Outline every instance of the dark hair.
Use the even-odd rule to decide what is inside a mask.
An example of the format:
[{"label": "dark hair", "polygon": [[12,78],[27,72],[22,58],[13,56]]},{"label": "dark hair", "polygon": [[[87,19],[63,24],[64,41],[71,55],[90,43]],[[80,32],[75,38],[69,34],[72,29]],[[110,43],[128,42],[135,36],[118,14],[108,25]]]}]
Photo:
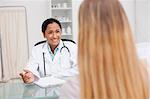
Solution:
[{"label": "dark hair", "polygon": [[42,28],[41,26],[42,30],[42,31],[45,35],[45,31],[46,29],[48,24],[57,23],[59,25],[60,29],[62,29],[61,25],[59,21],[53,18],[48,18],[50,19],[46,19],[42,24]]}]

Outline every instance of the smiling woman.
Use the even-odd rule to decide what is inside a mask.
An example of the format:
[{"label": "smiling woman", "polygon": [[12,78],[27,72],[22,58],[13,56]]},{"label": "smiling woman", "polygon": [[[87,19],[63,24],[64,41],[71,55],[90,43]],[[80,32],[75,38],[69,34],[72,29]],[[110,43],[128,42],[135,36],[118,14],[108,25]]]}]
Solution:
[{"label": "smiling woman", "polygon": [[31,57],[30,55],[29,61],[26,68],[20,74],[22,77],[24,82],[29,84],[38,82],[44,77],[49,76],[53,76],[57,78],[63,78],[67,76],[73,76],[77,74],[78,74],[77,67],[77,61],[76,56],[77,52],[77,48],[76,44],[72,43],[73,42],[65,41],[61,40],[62,30],[61,25],[59,21],[53,18],[47,18],[42,24],[42,32],[45,39],[46,37],[46,42],[39,43],[34,46],[32,50]]},{"label": "smiling woman", "polygon": [[0,24],[1,42],[1,58],[0,73],[0,81],[3,80],[3,81],[18,77],[18,74],[23,68],[24,67],[28,57],[28,49],[27,38],[26,21],[26,9],[23,7],[6,7],[2,6],[4,7],[0,7],[0,14],[1,12],[0,19]]}]

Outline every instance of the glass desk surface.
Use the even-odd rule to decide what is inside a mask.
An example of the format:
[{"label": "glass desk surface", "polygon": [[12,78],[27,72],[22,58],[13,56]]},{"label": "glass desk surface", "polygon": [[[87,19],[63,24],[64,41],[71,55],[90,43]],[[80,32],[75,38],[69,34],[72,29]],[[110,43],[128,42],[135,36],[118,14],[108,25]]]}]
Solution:
[{"label": "glass desk surface", "polygon": [[61,86],[59,85],[60,86],[55,86],[46,88],[42,88],[38,86],[33,84],[29,85],[25,84],[19,80],[17,81],[10,81],[6,83],[0,83],[0,99],[58,99],[59,97],[59,90]]}]

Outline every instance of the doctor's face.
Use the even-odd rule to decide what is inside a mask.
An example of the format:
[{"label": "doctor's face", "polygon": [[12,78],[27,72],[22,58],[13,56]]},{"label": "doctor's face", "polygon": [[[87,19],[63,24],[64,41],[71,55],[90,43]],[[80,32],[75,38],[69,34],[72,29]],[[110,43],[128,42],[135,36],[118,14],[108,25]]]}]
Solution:
[{"label": "doctor's face", "polygon": [[47,25],[47,27],[45,31],[45,35],[44,35],[50,45],[52,49],[55,49],[59,43],[61,38],[61,30],[58,24],[54,22],[52,23]]}]

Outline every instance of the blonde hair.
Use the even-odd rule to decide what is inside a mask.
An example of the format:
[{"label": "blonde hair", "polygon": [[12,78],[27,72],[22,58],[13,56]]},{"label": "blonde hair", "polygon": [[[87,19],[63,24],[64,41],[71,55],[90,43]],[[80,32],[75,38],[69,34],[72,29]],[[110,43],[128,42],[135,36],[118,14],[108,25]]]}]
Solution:
[{"label": "blonde hair", "polygon": [[146,78],[146,72],[143,67],[139,62],[136,53],[134,42],[132,38],[132,33],[129,24],[128,20],[122,7],[118,0],[84,0],[80,7],[79,14],[79,31],[78,46],[79,44],[78,51],[78,58],[80,74],[81,94],[81,99],[148,99],[148,90]]}]

